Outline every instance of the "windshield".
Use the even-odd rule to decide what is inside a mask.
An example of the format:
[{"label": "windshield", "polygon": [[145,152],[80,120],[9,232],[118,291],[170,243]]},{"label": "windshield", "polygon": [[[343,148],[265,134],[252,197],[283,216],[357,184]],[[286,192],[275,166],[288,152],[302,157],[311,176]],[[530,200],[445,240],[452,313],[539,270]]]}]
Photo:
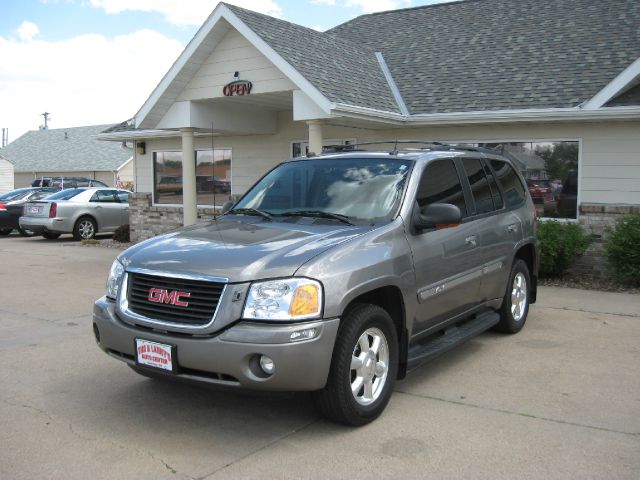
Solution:
[{"label": "windshield", "polygon": [[234,210],[253,209],[272,215],[285,215],[297,212],[324,212],[344,216],[353,224],[368,224],[384,221],[390,221],[395,215],[400,203],[404,187],[412,162],[407,160],[342,158],[343,159],[316,159],[297,161],[283,164],[274,169],[261,180],[239,201]]},{"label": "windshield", "polygon": [[47,200],[68,200],[82,192],[86,189],[77,188],[70,189],[62,190],[47,197]]}]

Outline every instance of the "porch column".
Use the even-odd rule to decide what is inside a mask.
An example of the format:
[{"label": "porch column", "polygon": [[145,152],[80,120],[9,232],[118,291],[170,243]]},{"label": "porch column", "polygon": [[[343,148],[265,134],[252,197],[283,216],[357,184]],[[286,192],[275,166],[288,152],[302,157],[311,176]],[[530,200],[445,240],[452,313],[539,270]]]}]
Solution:
[{"label": "porch column", "polygon": [[197,203],[196,180],[195,150],[194,139],[194,133],[195,129],[191,128],[180,128],[182,143],[182,149],[183,203],[183,225],[186,226],[197,223]]},{"label": "porch column", "polygon": [[322,129],[323,121],[319,120],[311,120],[307,122],[309,129],[309,152],[314,152],[312,153],[318,154],[322,153],[323,140]]}]

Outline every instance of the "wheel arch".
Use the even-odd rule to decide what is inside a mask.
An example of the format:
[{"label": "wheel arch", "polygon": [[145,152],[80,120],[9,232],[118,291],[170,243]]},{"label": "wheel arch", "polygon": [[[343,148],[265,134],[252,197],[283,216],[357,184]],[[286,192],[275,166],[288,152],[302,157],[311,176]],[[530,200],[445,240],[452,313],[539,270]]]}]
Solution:
[{"label": "wheel arch", "polygon": [[530,303],[535,303],[537,295],[538,265],[539,259],[535,246],[530,242],[519,247],[516,252],[514,258],[514,262],[519,259],[524,261],[527,265],[529,271],[531,283],[531,296]]},{"label": "wheel arch", "polygon": [[97,219],[94,215],[90,213],[85,211],[78,215],[73,224],[73,230],[74,232],[77,225],[82,219],[87,218],[91,219],[95,224],[96,226],[96,233],[100,232],[99,231],[99,223]]},{"label": "wheel arch", "polygon": [[343,311],[341,318],[344,318],[353,307],[358,304],[369,304],[376,305],[383,309],[389,314],[393,321],[396,329],[399,343],[399,361],[397,378],[404,378],[406,374],[406,370],[408,343],[408,334],[406,326],[406,309],[402,293],[399,287],[392,285],[388,285],[380,287],[361,293],[350,301]]}]

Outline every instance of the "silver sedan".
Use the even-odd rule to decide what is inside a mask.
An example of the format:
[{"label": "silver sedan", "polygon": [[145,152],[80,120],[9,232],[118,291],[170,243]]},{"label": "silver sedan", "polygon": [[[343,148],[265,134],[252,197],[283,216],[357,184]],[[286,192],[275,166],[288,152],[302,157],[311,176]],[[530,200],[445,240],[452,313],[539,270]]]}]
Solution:
[{"label": "silver sedan", "polygon": [[62,233],[72,233],[75,239],[80,240],[93,238],[96,233],[112,232],[120,226],[129,223],[129,191],[105,188],[74,188],[61,191],[42,200],[25,204],[23,214],[19,220],[20,227],[50,239],[58,238]]}]

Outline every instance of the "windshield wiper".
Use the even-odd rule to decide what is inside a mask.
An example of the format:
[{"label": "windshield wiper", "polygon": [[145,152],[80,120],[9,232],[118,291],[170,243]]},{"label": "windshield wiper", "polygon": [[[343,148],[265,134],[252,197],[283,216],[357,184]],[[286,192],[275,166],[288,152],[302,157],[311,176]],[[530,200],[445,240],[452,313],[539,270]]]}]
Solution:
[{"label": "windshield wiper", "polygon": [[339,221],[348,225],[355,225],[349,221],[349,217],[345,215],[334,213],[318,210],[298,210],[300,211],[295,211],[285,212],[281,214],[284,216],[302,216],[317,217],[334,219]]},{"label": "windshield wiper", "polygon": [[255,209],[251,208],[234,208],[225,213],[230,214],[234,214],[232,213],[248,215],[260,216],[269,220],[272,220],[272,215],[268,212]]}]

